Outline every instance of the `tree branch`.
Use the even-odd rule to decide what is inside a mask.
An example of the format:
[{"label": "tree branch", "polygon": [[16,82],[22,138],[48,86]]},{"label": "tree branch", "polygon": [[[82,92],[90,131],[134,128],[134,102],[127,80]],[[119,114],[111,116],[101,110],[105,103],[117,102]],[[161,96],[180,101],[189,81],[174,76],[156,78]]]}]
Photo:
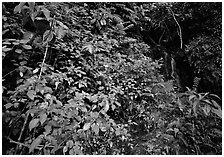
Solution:
[{"label": "tree branch", "polygon": [[170,7],[168,8],[172,15],[175,21],[178,26],[179,30],[179,35],[181,43],[181,46],[180,46],[182,50],[183,46],[182,35],[182,31],[180,26],[171,8]]}]

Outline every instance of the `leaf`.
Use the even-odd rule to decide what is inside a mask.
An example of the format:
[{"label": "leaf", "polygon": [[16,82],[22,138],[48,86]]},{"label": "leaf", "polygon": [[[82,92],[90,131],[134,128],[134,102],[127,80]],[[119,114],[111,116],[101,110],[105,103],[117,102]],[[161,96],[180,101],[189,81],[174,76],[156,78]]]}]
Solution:
[{"label": "leaf", "polygon": [[66,142],[66,146],[69,148],[72,148],[74,144],[73,140],[70,140]]},{"label": "leaf", "polygon": [[183,111],[184,107],[184,106],[181,101],[179,97],[177,100],[177,104],[178,104],[180,110]]},{"label": "leaf", "polygon": [[53,34],[51,30],[47,30],[47,32],[46,30],[43,36],[43,41],[47,43],[48,42],[50,42],[53,38]]},{"label": "leaf", "polygon": [[16,108],[18,108],[19,104],[18,102],[16,103],[15,103],[12,105]]},{"label": "leaf", "polygon": [[116,107],[113,103],[111,106],[113,112],[116,108]]},{"label": "leaf", "polygon": [[189,101],[192,101],[190,100],[196,97],[195,95],[191,95],[190,97],[189,95]]},{"label": "leaf", "polygon": [[33,141],[29,150],[29,154],[30,153],[36,148],[38,147],[36,146],[40,146],[39,145],[42,141],[42,136],[37,137],[34,141]]},{"label": "leaf", "polygon": [[83,127],[83,130],[88,130],[90,128],[91,124],[91,122],[87,122],[89,123],[85,123]]},{"label": "leaf", "polygon": [[212,104],[210,100],[204,99],[202,100],[201,101],[211,105]]},{"label": "leaf", "polygon": [[47,115],[48,114],[44,113],[40,115],[40,119],[39,120],[41,124],[42,126],[43,124],[47,119]]},{"label": "leaf", "polygon": [[23,74],[20,70],[19,75],[20,73],[20,77],[23,77]]},{"label": "leaf", "polygon": [[1,51],[6,52],[12,50],[12,48],[9,48],[5,47],[1,49],[3,50]]},{"label": "leaf", "polygon": [[223,110],[219,109],[212,108],[212,112],[221,118],[222,118],[222,111]]},{"label": "leaf", "polygon": [[28,2],[29,8],[33,11],[35,7],[35,2]]},{"label": "leaf", "polygon": [[21,3],[14,8],[14,13],[18,13],[16,12],[20,13],[22,9],[26,2],[19,2]]},{"label": "leaf", "polygon": [[22,52],[22,50],[20,49],[16,49],[15,52],[19,54],[23,53]]},{"label": "leaf", "polygon": [[202,109],[203,109],[205,115],[208,116],[211,110],[211,107],[209,105],[205,105]]},{"label": "leaf", "polygon": [[193,103],[193,111],[196,118],[197,116],[197,106],[198,106],[200,102],[201,101],[197,100]]},{"label": "leaf", "polygon": [[26,44],[29,40],[30,39],[34,36],[34,33],[28,31],[28,32],[23,33],[23,37],[21,41],[20,39],[20,43]]},{"label": "leaf", "polygon": [[36,119],[31,120],[29,124],[29,127],[30,131],[34,128],[38,126],[39,119],[38,118],[34,118]]},{"label": "leaf", "polygon": [[220,97],[214,94],[212,94],[208,95],[219,99],[220,100],[221,100]]},{"label": "leaf", "polygon": [[36,92],[34,90],[30,90],[27,92],[27,96],[32,100],[34,100],[34,98],[36,94]]},{"label": "leaf", "polygon": [[216,101],[212,100],[210,101],[212,101],[212,105],[216,108],[220,108],[220,107]]},{"label": "leaf", "polygon": [[33,69],[33,74],[37,73],[39,70],[37,67],[34,71]]},{"label": "leaf", "polygon": [[68,150],[68,147],[66,146],[63,147],[63,151],[64,155]]},{"label": "leaf", "polygon": [[85,50],[86,50],[91,54],[93,54],[93,46],[90,44],[83,46],[82,51]]},{"label": "leaf", "polygon": [[103,26],[107,24],[105,19],[101,19],[103,20],[100,20],[100,24]]},{"label": "leaf", "polygon": [[7,41],[6,41],[1,44],[5,45],[11,45],[11,43]]},{"label": "leaf", "polygon": [[28,63],[26,62],[28,61],[21,61],[19,64],[22,66]]},{"label": "leaf", "polygon": [[5,105],[6,110],[7,109],[13,106],[13,104],[12,103],[8,103],[6,104]]},{"label": "leaf", "polygon": [[123,31],[124,27],[122,23],[118,24],[117,23],[118,30]]},{"label": "leaf", "polygon": [[10,42],[16,41],[16,39],[8,39],[8,41],[12,41]]},{"label": "leaf", "polygon": [[51,19],[50,18],[50,12],[47,8],[43,7],[42,6],[42,10],[47,20]]},{"label": "leaf", "polygon": [[105,101],[104,112],[107,112],[109,109],[109,104],[108,100]]},{"label": "leaf", "polygon": [[118,130],[117,128],[115,132],[116,136],[119,136],[121,133],[121,131],[119,127]]},{"label": "leaf", "polygon": [[69,29],[67,26],[60,21],[57,20],[56,22],[60,25],[61,28],[65,29]]},{"label": "leaf", "polygon": [[52,128],[52,126],[48,125],[47,125],[43,128],[45,128],[45,133],[44,131],[45,136],[49,134],[51,132]]},{"label": "leaf", "polygon": [[115,101],[115,103],[117,106],[121,106],[121,104],[117,101]]},{"label": "leaf", "polygon": [[63,38],[66,32],[65,31],[62,27],[60,27],[57,32],[57,36],[59,40],[60,39]]},{"label": "leaf", "polygon": [[22,45],[23,48],[27,50],[33,49],[32,48],[32,46],[28,45]]},{"label": "leaf", "polygon": [[107,130],[105,126],[101,126],[100,128],[102,132],[106,132]]},{"label": "leaf", "polygon": [[97,136],[99,133],[99,126],[96,124],[92,126],[92,129],[95,133]]},{"label": "leaf", "polygon": [[96,103],[98,100],[98,95],[92,95],[94,96],[90,96],[89,99],[91,102]]}]

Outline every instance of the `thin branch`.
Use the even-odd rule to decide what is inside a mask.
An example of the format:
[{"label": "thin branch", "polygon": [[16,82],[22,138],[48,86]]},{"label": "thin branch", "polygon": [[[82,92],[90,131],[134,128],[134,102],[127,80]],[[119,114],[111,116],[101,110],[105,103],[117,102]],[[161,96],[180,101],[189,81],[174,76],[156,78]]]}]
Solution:
[{"label": "thin branch", "polygon": [[161,42],[161,40],[165,32],[165,28],[160,38],[159,39],[159,45]]},{"label": "thin branch", "polygon": [[41,66],[41,70],[39,75],[39,79],[38,77],[39,80],[42,74],[43,68],[46,58],[48,50],[48,42],[46,46],[44,58]]},{"label": "thin branch", "polygon": [[181,50],[183,47],[182,35],[182,31],[180,26],[171,8],[169,6],[169,9],[175,21],[178,26],[179,30],[179,35],[181,43]]},{"label": "thin branch", "polygon": [[[49,45],[48,47],[49,40],[48,42],[47,40],[47,45],[46,46],[44,58],[41,66],[41,70],[38,78],[39,80],[41,76],[43,71],[43,67],[45,62],[48,50]],[[51,21],[51,26],[49,27],[51,27],[49,32],[47,36],[48,38],[51,32],[52,32],[55,20],[55,16],[54,15],[52,22]]]},{"label": "thin branch", "polygon": [[29,114],[27,114],[25,121],[23,125],[23,127],[19,136],[18,141],[20,141],[23,133],[25,129],[25,127],[27,123]]},{"label": "thin branch", "polygon": [[19,68],[17,68],[13,70],[8,73],[1,78],[3,79],[10,74],[17,70]]},{"label": "thin branch", "polygon": [[[30,145],[25,144],[17,141],[15,141],[8,137],[7,139],[8,139],[10,143],[15,143],[13,144],[21,145],[25,147],[30,148]],[[56,146],[51,146],[50,143],[46,145],[37,145],[39,146],[34,148],[40,150],[44,147],[51,148],[53,148]]]},{"label": "thin branch", "polygon": [[[25,129],[26,124],[28,120],[28,115],[30,114],[27,114],[26,118],[21,131],[18,139],[18,144],[20,141],[22,136]],[[24,144],[21,143],[17,145],[16,150],[16,151],[20,148],[22,148],[20,147]]]},{"label": "thin branch", "polygon": [[20,142],[15,141],[8,137],[9,142],[12,143],[19,145],[26,146],[24,147],[30,148],[30,146]]}]

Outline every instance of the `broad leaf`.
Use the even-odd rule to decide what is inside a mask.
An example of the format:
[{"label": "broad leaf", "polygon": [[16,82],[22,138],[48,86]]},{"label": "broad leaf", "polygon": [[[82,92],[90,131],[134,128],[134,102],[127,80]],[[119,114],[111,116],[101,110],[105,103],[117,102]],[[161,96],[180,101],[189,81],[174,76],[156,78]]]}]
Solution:
[{"label": "broad leaf", "polygon": [[47,115],[48,114],[44,113],[40,115],[40,119],[39,120],[41,124],[42,125],[47,119]]},{"label": "broad leaf", "polygon": [[26,2],[19,2],[21,3],[14,8],[14,13],[18,13],[16,12],[20,13],[22,9]]},{"label": "broad leaf", "polygon": [[43,7],[42,6],[42,10],[47,20],[51,19],[50,18],[50,12],[47,8]]},{"label": "broad leaf", "polygon": [[30,90],[27,92],[27,96],[32,100],[34,100],[34,98],[36,94],[36,92],[34,90]]},{"label": "broad leaf", "polygon": [[83,130],[88,130],[90,128],[91,124],[91,122],[87,122],[89,123],[85,123],[83,127]]},{"label": "broad leaf", "polygon": [[30,153],[36,148],[38,147],[36,146],[40,146],[39,145],[42,141],[42,137],[44,136],[40,136],[38,137],[33,141],[29,150],[29,154]]},{"label": "broad leaf", "polygon": [[212,108],[212,112],[221,118],[222,118],[222,111],[223,110],[219,109]]},{"label": "broad leaf", "polygon": [[29,127],[30,131],[34,128],[38,126],[39,120],[40,119],[34,118],[36,119],[31,120],[29,124]]},{"label": "broad leaf", "polygon": [[99,126],[96,124],[92,126],[92,129],[97,136],[99,133]]},{"label": "broad leaf", "polygon": [[19,54],[23,53],[22,52],[22,50],[20,49],[16,49],[15,52]]}]

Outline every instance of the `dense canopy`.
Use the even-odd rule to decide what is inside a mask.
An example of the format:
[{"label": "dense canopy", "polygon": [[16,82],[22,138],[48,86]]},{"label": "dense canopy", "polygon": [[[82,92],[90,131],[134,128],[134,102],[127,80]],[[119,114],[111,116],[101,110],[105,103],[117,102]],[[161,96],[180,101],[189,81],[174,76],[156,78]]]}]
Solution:
[{"label": "dense canopy", "polygon": [[2,138],[3,154],[25,155],[80,155],[190,155],[222,154],[222,60],[221,42],[222,38],[222,3],[212,2],[165,2],[124,2],[120,3],[110,2],[82,2],[77,3],[73,2],[3,2],[2,7],[2,127]]}]

